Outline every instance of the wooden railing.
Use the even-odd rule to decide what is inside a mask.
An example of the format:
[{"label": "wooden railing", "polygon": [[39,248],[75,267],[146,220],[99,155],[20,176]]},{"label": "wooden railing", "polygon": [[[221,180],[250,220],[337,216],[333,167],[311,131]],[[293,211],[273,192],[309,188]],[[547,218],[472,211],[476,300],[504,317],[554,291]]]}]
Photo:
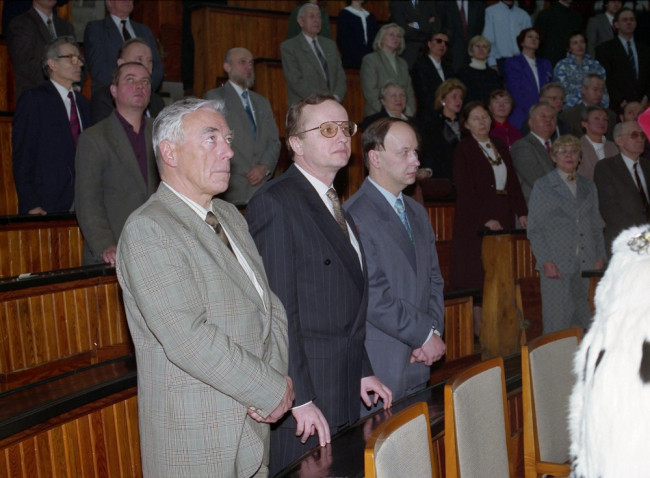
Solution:
[{"label": "wooden railing", "polygon": [[33,217],[29,216],[6,216],[0,217],[0,277],[16,276],[20,274],[34,273],[77,267],[81,266],[83,241],[75,216],[71,214],[62,214]]},{"label": "wooden railing", "polygon": [[35,275],[29,279],[5,279],[0,282],[0,390],[7,390],[66,372],[129,354],[133,351],[120,292],[114,269],[103,266],[91,266],[83,268]]}]

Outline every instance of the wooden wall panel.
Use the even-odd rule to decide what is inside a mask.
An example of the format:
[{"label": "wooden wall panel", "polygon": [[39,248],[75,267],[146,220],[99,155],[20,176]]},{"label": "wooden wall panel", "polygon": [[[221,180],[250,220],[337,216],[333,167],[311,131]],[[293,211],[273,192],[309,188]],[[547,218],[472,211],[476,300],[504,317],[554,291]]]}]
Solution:
[{"label": "wooden wall panel", "polygon": [[[12,134],[12,124],[13,116],[0,116],[0,215],[12,215],[18,213],[18,203],[13,176],[11,134]],[[0,65],[0,103],[7,98],[6,94],[2,92],[2,68]],[[2,61],[1,54],[2,48],[0,43],[0,64]],[[6,105],[0,104],[0,109],[5,109]]]},{"label": "wooden wall panel", "polygon": [[0,40],[0,111],[13,111],[14,107],[14,90],[13,71],[7,45],[6,37],[2,37]]},{"label": "wooden wall panel", "polygon": [[9,389],[42,378],[133,352],[116,276],[108,276],[59,284],[57,290],[52,290],[52,286],[44,286],[12,292],[0,293],[0,380],[1,388]]},{"label": "wooden wall panel", "polygon": [[27,223],[16,223],[0,226],[0,277],[16,276],[23,273],[38,272],[77,267],[81,266],[83,241],[81,232],[75,219],[67,219],[58,221],[35,221]]},{"label": "wooden wall panel", "polygon": [[36,432],[15,442],[8,440],[0,446],[0,478],[23,478],[46,477],[64,478],[71,477],[79,478],[92,477],[130,478],[142,476],[137,417],[137,399],[134,388],[98,402],[89,413],[76,417],[45,430]]},{"label": "wooden wall panel", "polygon": [[445,343],[447,348],[445,357],[445,361],[454,360],[474,353],[473,308],[473,300],[471,296],[452,299],[445,300],[445,327],[444,334]]}]

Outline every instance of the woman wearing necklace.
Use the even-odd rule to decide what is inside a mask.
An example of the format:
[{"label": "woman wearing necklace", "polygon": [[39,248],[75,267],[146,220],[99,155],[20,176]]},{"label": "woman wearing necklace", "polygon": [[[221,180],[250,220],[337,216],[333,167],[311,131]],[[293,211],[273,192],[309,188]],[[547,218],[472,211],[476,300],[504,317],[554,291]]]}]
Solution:
[{"label": "woman wearing necklace", "polygon": [[536,262],[536,267],[539,272],[542,303],[543,329],[544,334],[566,329],[572,326],[578,326],[584,329],[589,327],[591,319],[588,297],[589,280],[582,277],[582,270],[603,268],[606,255],[596,187],[592,181],[576,173],[581,154],[581,142],[573,135],[563,135],[553,142],[550,155],[557,168],[535,182],[529,200],[530,210],[527,233]]},{"label": "woman wearing necklace", "polygon": [[[481,258],[481,238],[477,232],[489,230],[494,231],[514,229],[516,216],[525,229],[527,221],[527,208],[510,156],[508,149],[502,141],[489,135],[491,120],[489,113],[482,102],[470,102],[463,109],[460,120],[461,124],[468,132],[456,147],[453,160],[453,176],[457,194],[451,254],[450,282],[453,289],[477,288],[482,290],[484,274]],[[474,308],[475,335],[479,335],[480,327],[480,305]]]}]

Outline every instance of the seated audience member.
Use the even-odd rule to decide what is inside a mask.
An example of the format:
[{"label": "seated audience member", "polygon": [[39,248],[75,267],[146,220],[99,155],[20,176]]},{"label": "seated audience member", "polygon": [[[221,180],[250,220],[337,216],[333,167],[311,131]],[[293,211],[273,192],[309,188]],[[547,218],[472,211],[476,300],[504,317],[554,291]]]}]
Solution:
[{"label": "seated audience member", "polygon": [[337,44],[341,54],[342,64],[344,68],[360,68],[363,56],[373,51],[372,45],[379,28],[377,21],[374,15],[366,10],[362,6],[364,0],[347,0],[348,6],[339,12],[337,22]]},{"label": "seated audience member", "polygon": [[454,150],[461,138],[461,131],[459,116],[463,106],[463,100],[466,93],[466,87],[457,79],[453,78],[442,83],[437,89],[434,103],[435,111],[434,115],[421,121],[419,130],[422,138],[422,148],[420,156],[422,163],[432,168],[432,177],[452,180],[452,169]]},{"label": "seated audience member", "polygon": [[152,91],[157,90],[162,82],[164,74],[163,66],[157,48],[156,41],[149,27],[136,22],[130,18],[133,8],[133,1],[113,0],[106,0],[106,8],[110,14],[104,19],[88,22],[84,32],[84,46],[88,69],[91,75],[93,95],[101,86],[107,86],[111,84],[111,76],[117,62],[119,49],[124,42],[132,38],[139,38],[144,39],[151,49],[153,66],[152,71]]},{"label": "seated audience member", "polygon": [[[129,62],[134,62],[141,63],[152,75],[153,69],[153,59],[151,49],[145,41],[139,38],[132,38],[122,44],[118,53],[117,66]],[[106,86],[94,90],[91,99],[91,118],[94,125],[109,116],[115,108],[113,97],[110,90],[110,86]],[[145,115],[154,119],[165,105],[161,96],[152,91],[151,94],[150,102],[145,111]]]},{"label": "seated audience member", "polygon": [[631,101],[626,103],[622,110],[621,114],[619,116],[620,122],[632,121],[636,121],[639,115],[644,111],[645,108],[646,107],[639,102],[635,101]]},{"label": "seated audience member", "polygon": [[533,25],[544,39],[540,47],[539,54],[542,58],[546,58],[554,65],[565,56],[565,51],[564,44],[567,32],[581,29],[582,19],[580,14],[570,8],[571,4],[573,0],[558,0],[550,4],[551,6],[540,11],[537,15]]},{"label": "seated audience member", "polygon": [[[322,37],[332,40],[333,39],[330,26],[330,20],[329,15],[326,9],[319,5],[319,0],[299,0],[295,3],[310,3],[318,7],[321,14],[322,22],[322,27],[319,33]],[[298,35],[301,31],[301,27],[297,19],[302,5],[298,5],[291,13],[289,18],[287,34],[284,40],[288,40]]]},{"label": "seated audience member", "polygon": [[616,37],[599,45],[596,51],[596,58],[605,69],[607,73],[607,88],[610,98],[610,108],[620,111],[626,102],[633,101],[640,101],[650,94],[650,47],[634,40],[634,33],[636,29],[636,19],[634,11],[624,6],[615,13],[614,23],[618,31]]},{"label": "seated audience member", "polygon": [[436,90],[445,80],[449,79],[452,75],[451,69],[447,61],[447,54],[449,43],[449,35],[437,29],[431,31],[427,44],[427,48],[428,54],[417,59],[411,72],[413,86],[417,102],[417,109],[418,117],[422,118],[431,117],[434,112],[434,106]]},{"label": "seated audience member", "polygon": [[360,72],[361,84],[365,101],[364,112],[364,117],[377,113],[381,110],[381,105],[378,99],[379,91],[383,84],[390,80],[400,85],[404,90],[407,96],[406,105],[406,114],[412,116],[415,112],[415,100],[413,88],[406,60],[398,56],[404,49],[403,29],[393,22],[381,27],[377,34],[373,43],[374,52],[367,55],[363,58]]},{"label": "seated audience member", "polygon": [[[606,76],[605,69],[594,59],[585,53],[586,49],[586,42],[582,32],[577,31],[569,34],[567,41],[567,56],[555,65],[553,81],[563,84],[565,95],[565,101],[564,108],[569,108],[578,104],[582,101],[581,90],[584,78],[589,74],[596,74],[605,80]],[[609,95],[605,92],[599,106],[607,107],[609,104]]]},{"label": "seated audience member", "polygon": [[[587,106],[596,106],[601,104],[603,96],[605,92],[605,80],[598,75],[594,74],[589,74],[584,78],[581,90],[582,101],[578,104],[564,111],[560,114],[560,118],[564,121],[569,124],[571,134],[578,137],[582,136],[583,132],[582,128],[582,124],[583,113]],[[608,117],[608,130],[606,136],[611,139],[614,125],[616,124],[616,115],[613,111],[606,109]]]},{"label": "seated audience member", "polygon": [[606,0],[602,2],[605,10],[602,14],[595,15],[588,20],[586,32],[587,50],[591,58],[595,58],[596,47],[604,42],[614,38],[615,27],[613,24],[615,14],[622,6],[623,2],[620,0]]},{"label": "seated audience member", "polygon": [[[366,325],[365,347],[376,376],[392,390],[395,401],[425,388],[430,376],[430,365],[444,355],[446,347],[441,338],[444,325],[444,312],[443,281],[436,251],[434,234],[426,210],[414,200],[407,198],[403,191],[416,181],[415,173],[419,167],[417,134],[409,124],[394,118],[385,118],[374,124],[364,132],[363,145],[364,159],[369,175],[356,193],[345,202],[344,209],[353,217],[366,258],[368,281],[368,311]],[[365,416],[369,411],[364,406],[360,413]],[[370,412],[379,408],[376,404]]]},{"label": "seated audience member", "polygon": [[284,41],[280,46],[283,72],[287,85],[288,104],[292,105],[313,94],[331,94],[339,101],[343,101],[347,90],[346,78],[337,49],[336,44],[331,40],[320,35],[321,27],[321,12],[318,6],[311,3],[305,3],[298,11],[297,20],[302,30],[301,34]]},{"label": "seated audience member", "polygon": [[77,42],[70,36],[61,36],[48,44],[42,59],[42,68],[49,80],[32,89],[27,90],[19,97],[13,120],[12,141],[13,172],[18,199],[19,214],[41,214],[70,211],[73,207],[75,174],[74,161],[77,142],[82,131],[90,125],[90,108],[88,100],[72,88],[73,84],[80,81],[83,62]]},{"label": "seated audience member", "polygon": [[430,38],[430,34],[434,28],[436,17],[437,16],[435,3],[427,1],[417,3],[417,6],[412,2],[400,0],[391,0],[389,3],[389,22],[393,22],[397,24],[404,30],[405,48],[401,56],[406,60],[410,70],[412,68],[417,58],[422,47]]},{"label": "seated audience member", "polygon": [[518,140],[522,138],[520,130],[511,124],[508,119],[513,106],[513,101],[511,96],[505,89],[498,89],[491,92],[488,107],[492,117],[492,128],[490,131],[490,135],[500,139],[504,142],[509,149]]},{"label": "seated audience member", "polygon": [[[451,254],[450,282],[454,289],[473,288],[482,289],[484,276],[481,258],[481,238],[478,231],[495,231],[514,228],[516,216],[525,229],[527,209],[506,145],[496,138],[491,138],[489,134],[491,123],[489,113],[481,102],[473,102],[467,104],[463,109],[461,120],[463,126],[468,132],[454,150],[453,165],[453,176],[457,195]],[[478,306],[474,310],[474,334],[480,335],[481,310]]]},{"label": "seated audience member", "polygon": [[459,72],[458,77],[467,87],[467,93],[466,102],[479,100],[487,105],[492,91],[503,88],[503,85],[497,72],[493,69],[487,67],[487,60],[490,52],[491,44],[485,37],[478,35],[469,40],[468,52],[471,59],[469,65],[464,68]]},{"label": "seated audience member", "polygon": [[531,132],[513,144],[510,151],[515,169],[517,173],[523,194],[527,203],[535,181],[549,172],[555,167],[550,156],[551,146],[551,138],[556,128],[556,110],[546,102],[540,102],[533,106],[530,111],[528,123]]},{"label": "seated audience member", "polygon": [[[558,115],[563,111],[564,99],[564,88],[560,83],[552,82],[543,86],[540,91],[539,102],[545,102],[552,106],[556,111]],[[553,141],[562,135],[570,133],[570,125],[558,117],[556,119],[556,128],[550,140]],[[523,136],[527,135],[530,131],[527,122],[524,122],[520,129]]]},{"label": "seated audience member", "polygon": [[449,47],[451,66],[452,71],[456,74],[466,65],[469,63],[468,48],[468,40],[483,33],[485,22],[486,1],[474,1],[462,0],[460,1],[442,1],[434,2],[437,14],[436,22],[449,32],[450,38],[450,43]]},{"label": "seated audience member", "polygon": [[641,156],[645,149],[646,136],[637,122],[617,123],[614,129],[614,141],[619,148],[620,154],[598,161],[594,171],[594,178],[598,191],[600,212],[605,224],[605,238],[607,253],[611,255],[611,246],[614,239],[621,231],[632,226],[644,224],[650,221],[650,213],[648,203],[648,187],[650,179],[650,160]]},{"label": "seated audience member", "polygon": [[392,117],[402,119],[408,121],[412,119],[405,114],[406,104],[406,94],[403,88],[394,81],[388,80],[379,91],[379,100],[382,106],[381,112],[365,117],[359,128],[363,131],[371,124],[379,119],[387,117]]},{"label": "seated audience member", "polygon": [[115,102],[115,110],[107,118],[85,131],[80,138],[75,160],[76,173],[75,184],[76,214],[84,239],[83,264],[104,263],[114,265],[118,240],[128,216],[147,200],[156,189],[160,180],[153,151],[152,134],[153,120],[143,114],[150,100],[151,78],[149,69],[137,62],[123,63],[115,69],[110,90]]},{"label": "seated audience member", "polygon": [[205,95],[205,99],[221,99],[227,108],[225,116],[229,126],[235,133],[230,144],[234,154],[230,161],[230,177],[228,188],[223,194],[223,199],[239,206],[246,205],[252,196],[271,176],[277,164],[281,148],[278,130],[269,101],[264,97],[250,90],[255,84],[253,54],[245,48],[232,48],[226,54],[224,65],[229,81],[222,87],[208,91]]},{"label": "seated audience member", "polygon": [[532,27],[531,18],[527,12],[516,5],[514,0],[502,0],[486,8],[485,13],[485,24],[482,35],[491,42],[492,47],[488,61],[488,65],[492,68],[497,67],[499,73],[503,75],[505,60],[519,54],[520,52],[516,39],[517,35],[524,29]]},{"label": "seated audience member", "polygon": [[536,260],[536,267],[539,272],[542,303],[543,333],[547,334],[576,326],[586,329],[590,326],[591,313],[589,305],[589,278],[582,278],[582,271],[603,268],[606,256],[602,228],[602,220],[598,211],[598,196],[594,182],[576,173],[580,157],[580,141],[572,135],[564,135],[555,141],[551,149],[551,158],[557,167],[535,182],[528,204],[527,236]]},{"label": "seated audience member", "polygon": [[572,464],[572,477],[645,477],[650,467],[650,456],[647,445],[650,439],[650,425],[646,419],[650,414],[650,388],[648,384],[648,344],[650,340],[650,322],[647,317],[650,298],[646,290],[650,279],[650,236],[648,225],[626,229],[614,242],[612,258],[603,277],[600,281],[595,296],[596,311],[591,327],[581,342],[574,358],[573,369],[576,380],[569,402],[570,453]]},{"label": "seated audience member", "polygon": [[584,109],[582,126],[586,133],[580,139],[582,155],[578,168],[578,172],[583,176],[589,179],[593,179],[594,168],[597,162],[607,157],[615,156],[619,152],[615,143],[606,139],[606,134],[608,127],[608,118],[607,111],[603,108],[599,106],[589,106]]},{"label": "seated audience member", "polygon": [[506,60],[504,68],[504,77],[506,88],[513,97],[515,105],[509,121],[515,126],[519,128],[528,116],[528,109],[538,101],[541,88],[552,79],[552,67],[549,61],[535,56],[540,42],[539,32],[534,28],[528,28],[521,31],[516,38],[522,54]]},{"label": "seated audience member", "polygon": [[48,43],[57,37],[68,36],[74,37],[74,26],[54,13],[55,0],[33,0],[31,8],[13,19],[6,31],[8,52],[12,63],[15,89],[15,98],[18,99],[23,91],[37,86],[47,78],[43,73],[42,58]]}]

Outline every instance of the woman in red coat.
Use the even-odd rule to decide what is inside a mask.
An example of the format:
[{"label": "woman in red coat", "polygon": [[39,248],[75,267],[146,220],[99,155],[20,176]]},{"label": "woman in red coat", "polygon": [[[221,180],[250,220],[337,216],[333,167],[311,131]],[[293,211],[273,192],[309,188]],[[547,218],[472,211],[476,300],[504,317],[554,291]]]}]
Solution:
[{"label": "woman in red coat", "polygon": [[[495,231],[515,228],[515,216],[519,217],[520,224],[525,228],[527,211],[524,198],[506,145],[500,139],[489,136],[491,121],[490,115],[482,102],[470,102],[464,108],[461,115],[460,123],[468,132],[455,148],[453,163],[453,177],[457,193],[451,256],[451,284],[453,289],[472,288],[482,288],[484,273],[481,260],[481,238],[477,232],[489,230]],[[480,310],[475,310],[475,335],[479,333]]]}]

